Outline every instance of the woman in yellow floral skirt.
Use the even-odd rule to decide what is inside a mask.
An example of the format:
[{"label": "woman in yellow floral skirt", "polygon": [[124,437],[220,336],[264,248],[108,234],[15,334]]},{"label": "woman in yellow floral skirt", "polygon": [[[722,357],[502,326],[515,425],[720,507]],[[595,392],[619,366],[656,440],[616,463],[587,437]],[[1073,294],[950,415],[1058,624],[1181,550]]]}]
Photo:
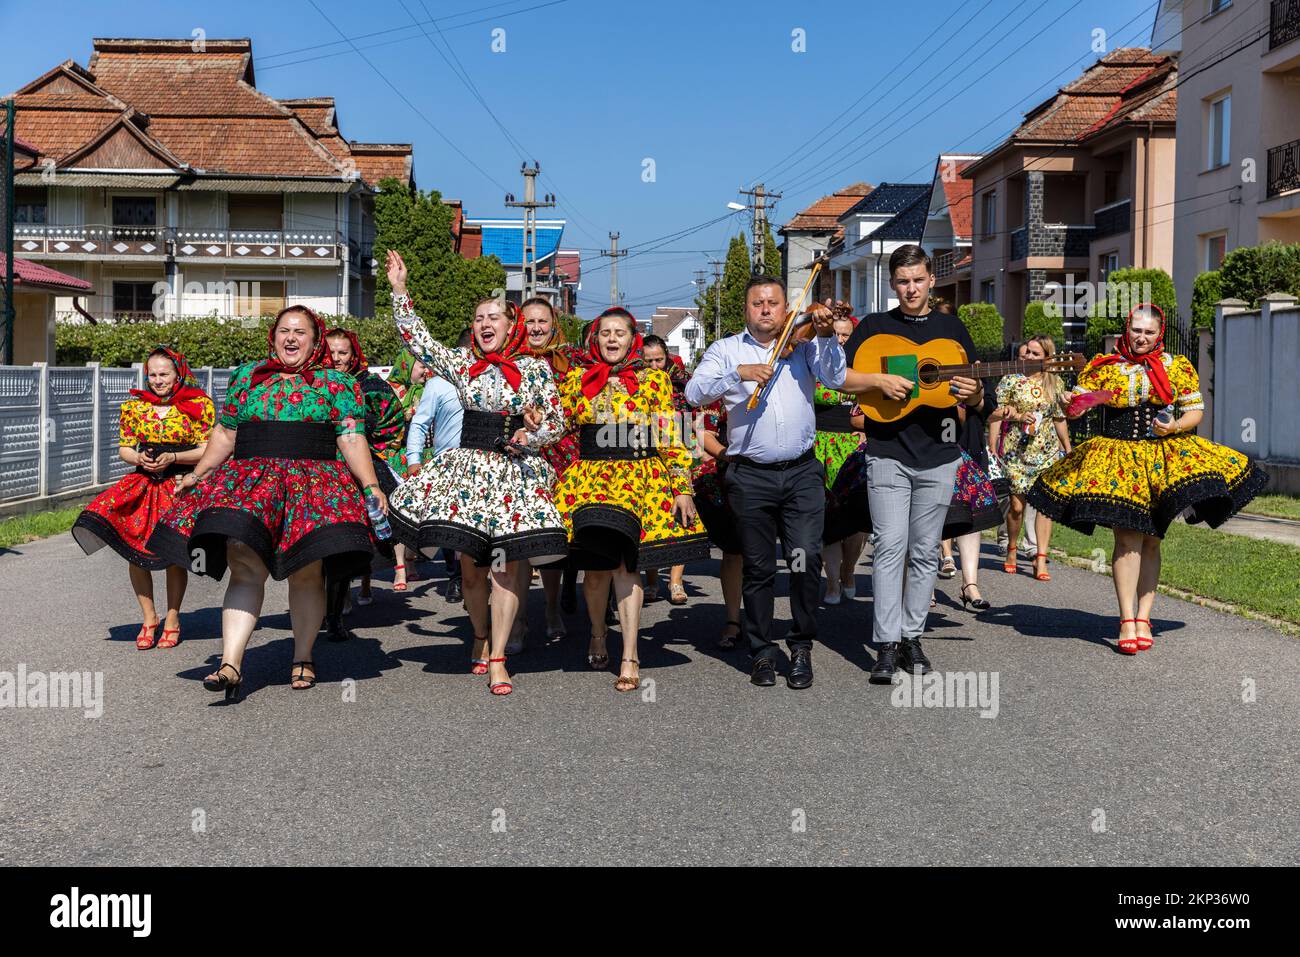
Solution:
[{"label": "woman in yellow floral skirt", "polygon": [[1173,519],[1188,509],[1187,521],[1217,527],[1251,500],[1267,483],[1267,475],[1245,454],[1193,434],[1202,417],[1204,408],[1196,372],[1187,358],[1163,352],[1164,315],[1156,305],[1140,305],[1130,312],[1117,352],[1094,357],[1080,375],[1067,415],[1078,418],[1092,393],[1111,407],[1105,432],[1080,444],[1072,453],[1040,474],[1029,495],[1029,503],[1043,514],[1088,535],[1098,524],[1114,529],[1113,577],[1121,616],[1118,649],[1128,655],[1152,647],[1151,613],[1159,574],[1161,540]]},{"label": "woman in yellow floral skirt", "polygon": [[559,389],[566,420],[579,437],[580,458],[566,470],[556,487],[555,502],[569,533],[571,559],[584,573],[583,584],[592,630],[589,664],[596,669],[606,668],[606,599],[612,579],[625,648],[616,688],[626,692],[639,688],[638,628],[644,598],[639,569],[666,567],[708,557],[710,545],[692,500],[691,454],[676,432],[672,386],[667,372],[646,367],[635,320],[627,311],[612,307],[595,320],[588,335],[589,367],[570,369]]}]

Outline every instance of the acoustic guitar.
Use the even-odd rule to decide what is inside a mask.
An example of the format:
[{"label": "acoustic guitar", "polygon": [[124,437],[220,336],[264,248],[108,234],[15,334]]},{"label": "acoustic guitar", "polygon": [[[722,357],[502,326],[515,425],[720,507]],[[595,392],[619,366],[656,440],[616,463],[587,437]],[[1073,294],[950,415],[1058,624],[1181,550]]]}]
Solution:
[{"label": "acoustic guitar", "polygon": [[962,344],[952,339],[936,339],[920,344],[901,336],[881,333],[868,338],[857,348],[852,365],[853,370],[864,373],[888,373],[911,379],[914,384],[910,397],[894,401],[875,390],[857,395],[858,401],[866,416],[877,422],[893,422],[902,419],[920,407],[948,408],[956,405],[959,400],[949,389],[949,381],[957,376],[977,379],[1019,373],[1027,375],[1042,371],[1056,374],[1083,369],[1086,361],[1081,353],[1062,353],[1037,360],[1017,360],[970,363]]}]

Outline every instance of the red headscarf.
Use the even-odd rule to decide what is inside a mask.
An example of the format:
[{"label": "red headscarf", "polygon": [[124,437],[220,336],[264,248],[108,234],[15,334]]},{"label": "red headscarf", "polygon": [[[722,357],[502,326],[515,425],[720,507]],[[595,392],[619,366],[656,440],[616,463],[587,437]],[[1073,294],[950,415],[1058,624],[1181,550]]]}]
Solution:
[{"label": "red headscarf", "polygon": [[[1126,319],[1124,335],[1117,344],[1117,351],[1095,361],[1095,365],[1099,366],[1126,361],[1143,366],[1153,390],[1159,399],[1166,404],[1174,402],[1174,392],[1161,358],[1163,354],[1163,338],[1165,330],[1165,317],[1163,312],[1157,305],[1144,303],[1134,307],[1129,313]],[[1132,316],[1140,310],[1151,310],[1160,317],[1160,339],[1150,351],[1141,355],[1133,353],[1129,339]]]},{"label": "red headscarf", "polygon": [[[253,372],[251,378],[251,386],[255,388],[266,380],[278,374],[284,373],[303,376],[304,380],[317,371],[331,368],[325,326],[315,311],[306,306],[296,305],[287,307],[278,313],[268,332],[268,360],[257,367]],[[275,332],[281,318],[286,314],[294,311],[301,312],[309,317],[315,329],[315,343],[312,351],[305,361],[292,368],[286,366],[277,358],[275,350]]]},{"label": "red headscarf", "polygon": [[512,389],[518,390],[523,379],[514,358],[523,353],[527,340],[526,326],[519,308],[512,302],[507,301],[504,305],[511,324],[507,331],[506,341],[500,349],[484,353],[475,338],[471,339],[471,350],[476,359],[469,369],[470,379],[475,378],[494,365],[498,367]]},{"label": "red headscarf", "polygon": [[151,388],[130,390],[131,395],[152,405],[172,405],[194,420],[200,420],[204,412],[204,406],[199,400],[207,397],[205,392],[199,387],[183,354],[159,344],[145,359],[146,374],[149,360],[158,355],[163,355],[173,363],[177,374],[177,381],[168,396],[160,397]]},{"label": "red headscarf", "polygon": [[636,371],[646,366],[642,352],[643,340],[639,331],[635,332],[631,346],[623,359],[613,365],[605,361],[598,344],[598,335],[603,318],[612,315],[626,316],[636,330],[636,322],[630,313],[620,307],[611,307],[603,312],[593,321],[587,336],[588,354],[593,362],[582,375],[581,390],[588,399],[593,398],[602,391],[611,375],[622,381],[629,394],[636,394],[639,386]]},{"label": "red headscarf", "polygon": [[327,331],[325,338],[344,337],[349,341],[352,353],[352,359],[346,371],[355,377],[360,376],[368,370],[368,364],[362,349],[356,332],[340,327],[336,327]]}]

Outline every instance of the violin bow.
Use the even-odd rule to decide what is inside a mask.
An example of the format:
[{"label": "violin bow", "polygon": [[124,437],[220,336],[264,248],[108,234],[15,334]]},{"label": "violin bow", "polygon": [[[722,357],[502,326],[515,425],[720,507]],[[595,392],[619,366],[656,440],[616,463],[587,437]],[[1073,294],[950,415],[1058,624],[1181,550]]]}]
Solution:
[{"label": "violin bow", "polygon": [[[768,368],[774,367],[796,327],[795,317],[799,315],[815,281],[828,258],[823,254],[815,259],[806,281],[794,303],[788,311],[785,322],[766,363]],[[770,378],[767,383],[755,389],[746,406],[748,411],[753,411],[760,402],[772,380]]]}]

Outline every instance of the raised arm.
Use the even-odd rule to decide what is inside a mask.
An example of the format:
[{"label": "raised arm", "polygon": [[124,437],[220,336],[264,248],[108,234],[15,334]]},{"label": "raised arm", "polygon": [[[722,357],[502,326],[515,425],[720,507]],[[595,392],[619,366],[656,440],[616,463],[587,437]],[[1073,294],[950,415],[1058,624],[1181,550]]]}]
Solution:
[{"label": "raised arm", "polygon": [[432,374],[443,376],[459,387],[460,379],[457,372],[464,361],[460,351],[448,348],[435,340],[428,331],[427,327],[415,312],[413,304],[407,292],[407,269],[399,253],[390,249],[387,256],[387,272],[392,290],[393,315],[399,334],[410,350],[428,366]]}]

